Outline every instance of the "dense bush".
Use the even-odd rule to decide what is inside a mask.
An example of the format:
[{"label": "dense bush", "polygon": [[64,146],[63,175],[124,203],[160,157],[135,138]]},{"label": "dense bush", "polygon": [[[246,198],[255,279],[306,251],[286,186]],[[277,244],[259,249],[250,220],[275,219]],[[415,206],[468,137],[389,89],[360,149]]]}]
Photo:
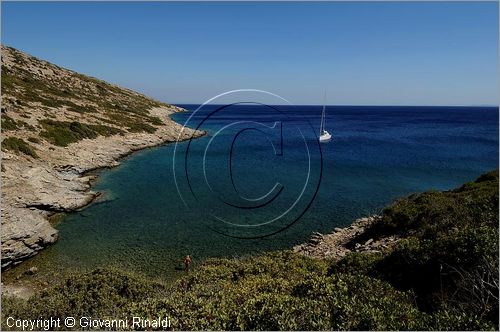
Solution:
[{"label": "dense bush", "polygon": [[165,295],[163,285],[150,282],[137,276],[133,277],[125,273],[114,270],[97,270],[85,274],[70,276],[65,281],[49,290],[43,291],[32,300],[27,302],[9,299],[3,305],[2,316],[33,317],[55,317],[64,318],[68,316],[88,316],[104,318],[113,317],[119,314],[128,303],[144,299],[152,294]]},{"label": "dense bush", "polygon": [[3,149],[11,151],[20,152],[30,156],[34,158],[38,158],[38,156],[36,152],[33,147],[23,140],[23,139],[15,137],[8,137],[3,140],[1,145]]},{"label": "dense bush", "polygon": [[344,273],[327,273],[331,262],[306,258],[288,251],[283,251],[242,259],[213,259],[206,262],[196,271],[185,276],[169,287],[117,271],[97,270],[86,274],[72,276],[59,285],[43,292],[26,301],[7,298],[3,299],[3,317],[45,317],[64,318],[68,316],[91,316],[95,318],[119,318],[137,316],[148,318],[169,316],[173,329],[190,330],[210,329],[223,330],[365,330],[486,329],[493,326],[465,313],[457,314],[448,310],[440,310],[433,313],[424,313],[416,307],[414,293],[398,291],[387,282],[363,275]]},{"label": "dense bush", "polygon": [[6,131],[18,129],[18,126],[15,120],[8,116],[4,114],[1,117],[1,129],[4,131]]},{"label": "dense bush", "polygon": [[146,116],[133,116],[125,114],[119,113],[108,113],[109,119],[105,122],[116,124],[122,127],[126,127],[129,132],[141,132],[154,133],[156,130],[156,128],[150,124],[158,125],[162,123],[160,119],[156,117]]},{"label": "dense bush", "polygon": [[174,292],[171,297],[157,301],[147,301],[139,303],[132,309],[132,314],[153,317],[158,311],[171,314],[174,327],[180,329],[262,330],[310,330],[339,329],[399,329],[410,328],[419,329],[425,326],[425,316],[411,305],[411,295],[396,291],[386,284],[367,277],[346,275],[326,276],[314,273],[309,276],[303,275],[285,279],[272,277],[265,274],[244,278],[237,281],[227,280],[212,284],[199,284],[188,290]]},{"label": "dense bush", "polygon": [[36,129],[31,125],[21,120],[17,120],[17,121],[8,116],[9,115],[2,114],[1,119],[1,129],[5,131],[7,131],[19,129],[23,127],[28,130],[33,131]]},{"label": "dense bush", "polygon": [[136,122],[132,123],[126,129],[130,132],[136,133],[141,132],[154,133],[156,130],[156,128],[146,123]]},{"label": "dense bush", "polygon": [[40,121],[41,125],[45,129],[39,134],[53,144],[60,146],[66,146],[72,143],[86,138],[93,139],[100,135],[106,136],[110,136],[115,134],[122,133],[122,130],[116,128],[103,125],[84,124],[75,121],[71,122],[50,120],[51,119],[45,119]]},{"label": "dense bush", "polygon": [[404,291],[411,290],[417,295],[416,301],[420,310],[431,312],[445,308],[458,313],[465,312],[498,325],[498,171],[485,174],[475,181],[448,192],[429,192],[411,196],[396,203],[384,210],[382,221],[374,225],[364,237],[386,236],[390,234],[408,235],[390,252],[375,257],[363,254],[351,255],[330,267],[331,271],[346,271],[369,275],[389,282],[397,289]]},{"label": "dense bush", "polygon": [[454,190],[442,192],[428,192],[420,194],[415,194],[399,201],[384,210],[382,221],[376,225],[377,230],[384,233],[405,233],[413,231],[423,238],[434,239],[446,232],[463,226],[487,225],[498,228],[498,170],[483,175],[475,181],[467,183]]}]

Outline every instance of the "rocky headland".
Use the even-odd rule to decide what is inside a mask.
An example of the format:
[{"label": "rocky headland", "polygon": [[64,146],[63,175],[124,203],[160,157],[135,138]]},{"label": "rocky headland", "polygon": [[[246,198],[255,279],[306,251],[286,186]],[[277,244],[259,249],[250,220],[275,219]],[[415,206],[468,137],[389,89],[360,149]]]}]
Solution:
[{"label": "rocky headland", "polygon": [[370,228],[376,223],[381,220],[381,216],[376,215],[357,219],[350,226],[343,228],[336,228],[329,234],[314,233],[308,242],[296,246],[292,249],[297,253],[313,258],[330,258],[334,260],[340,260],[348,254],[354,252],[358,252],[379,253],[386,249],[390,248],[398,242],[401,236],[395,234],[379,237],[373,237],[369,235]]},{"label": "rocky headland", "polygon": [[57,240],[58,232],[51,225],[47,217],[58,212],[68,212],[82,207],[93,201],[100,194],[91,190],[91,181],[95,176],[87,173],[100,168],[117,166],[120,159],[135,151],[162,144],[200,136],[205,133],[185,128],[170,119],[170,115],[183,109],[154,100],[135,92],[62,68],[9,47],[2,46],[2,106],[1,110],[2,136],[2,154],[1,263],[2,269],[13,266],[30,257]]}]

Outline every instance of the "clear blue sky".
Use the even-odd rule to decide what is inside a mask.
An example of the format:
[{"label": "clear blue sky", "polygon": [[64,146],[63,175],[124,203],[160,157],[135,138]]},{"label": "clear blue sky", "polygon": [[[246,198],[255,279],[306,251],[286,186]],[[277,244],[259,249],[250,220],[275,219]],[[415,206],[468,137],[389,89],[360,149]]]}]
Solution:
[{"label": "clear blue sky", "polygon": [[296,104],[322,104],[323,90],[327,89],[330,104],[380,105],[498,105],[499,75],[498,50],[498,3],[428,3],[355,3],[324,2],[310,3],[207,3],[129,2],[43,3],[2,1],[2,43],[68,68],[134,89],[161,100],[174,103],[198,103],[224,91],[242,88],[254,88],[274,92]]}]

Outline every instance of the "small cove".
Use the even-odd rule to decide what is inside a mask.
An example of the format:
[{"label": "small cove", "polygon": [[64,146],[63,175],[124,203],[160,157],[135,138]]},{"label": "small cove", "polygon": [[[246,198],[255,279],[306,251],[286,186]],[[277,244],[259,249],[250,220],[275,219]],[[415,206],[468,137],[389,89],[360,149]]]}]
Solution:
[{"label": "small cove", "polygon": [[[395,199],[413,192],[450,189],[466,181],[472,180],[484,172],[498,167],[498,108],[432,107],[329,107],[327,122],[334,141],[321,147],[323,171],[320,187],[312,204],[298,222],[273,236],[256,239],[238,239],[212,231],[201,218],[199,211],[185,204],[177,192],[172,165],[175,145],[169,144],[137,152],[123,160],[119,167],[101,171],[93,189],[103,192],[105,198],[79,211],[65,215],[56,225],[60,233],[59,241],[30,260],[7,272],[7,277],[12,277],[32,266],[39,267],[39,277],[64,275],[69,272],[105,267],[113,267],[143,274],[153,278],[171,280],[183,273],[178,269],[184,256],[190,253],[197,264],[210,257],[236,257],[272,250],[287,249],[308,239],[312,232],[327,232],[336,227],[347,225],[356,218],[379,212],[381,208]],[[250,135],[241,141],[234,158],[236,185],[250,196],[259,196],[266,192],[278,177],[289,188],[293,189],[303,181],[304,168],[300,154],[293,144],[284,146],[285,160],[278,161],[273,158],[265,138]],[[252,119],[260,122],[271,123],[276,120],[254,106],[241,106],[233,113],[219,116],[201,126],[209,131],[209,135],[192,141],[196,162],[202,151],[196,149],[204,146],[218,128],[238,119]],[[297,118],[299,125],[319,127],[320,106],[289,106],[282,109]],[[216,174],[228,158],[225,150],[215,150],[209,164]],[[188,118],[189,112],[173,116],[181,124]],[[228,217],[237,220],[240,215],[225,210]],[[178,147],[185,148],[188,142],[181,142]],[[186,105],[186,109],[193,110],[196,105]],[[272,211],[264,211],[258,218]],[[287,173],[283,179],[284,165]]]}]

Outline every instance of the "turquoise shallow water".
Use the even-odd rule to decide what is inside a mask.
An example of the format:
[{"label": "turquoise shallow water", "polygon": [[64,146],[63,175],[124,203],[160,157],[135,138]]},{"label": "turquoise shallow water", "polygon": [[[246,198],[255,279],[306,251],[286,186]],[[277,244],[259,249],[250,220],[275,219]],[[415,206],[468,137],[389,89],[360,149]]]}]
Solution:
[{"label": "turquoise shallow water", "polygon": [[[377,212],[393,200],[413,192],[450,189],[475,178],[482,173],[498,167],[498,108],[434,107],[328,107],[327,129],[333,134],[333,142],[319,146],[316,141],[321,108],[313,106],[282,106],[275,112],[260,106],[239,105],[213,114],[216,107],[205,109],[190,120],[189,126],[207,129],[210,135],[193,141],[167,145],[139,152],[124,160],[120,167],[102,172],[94,188],[105,193],[107,200],[66,216],[58,225],[60,240],[27,264],[40,266],[41,272],[52,270],[67,271],[105,266],[116,266],[158,277],[174,278],[183,255],[191,254],[197,263],[208,257],[234,257],[262,251],[287,248],[304,241],[315,231],[327,232],[335,227],[346,225],[356,218]],[[253,121],[271,126],[277,121],[282,121],[281,132],[264,127],[245,131],[234,142],[230,168],[228,162],[228,149],[235,138],[231,130],[215,135],[224,126],[239,121]],[[258,208],[258,197],[264,196],[277,182],[282,190],[270,203]],[[272,223],[258,227],[254,226],[272,219],[288,208],[300,196],[298,202],[286,216]],[[175,120],[182,123],[188,119],[191,112],[174,115]],[[303,188],[310,168],[309,185]],[[186,109],[194,110],[197,106],[185,104]],[[256,239],[242,239],[233,237],[260,237]],[[189,145],[189,159],[184,159]],[[202,157],[208,144],[207,157]],[[189,186],[184,178],[189,173]],[[228,175],[232,171],[233,184]],[[173,160],[176,151],[175,169]],[[263,237],[274,232],[278,234]]]}]

